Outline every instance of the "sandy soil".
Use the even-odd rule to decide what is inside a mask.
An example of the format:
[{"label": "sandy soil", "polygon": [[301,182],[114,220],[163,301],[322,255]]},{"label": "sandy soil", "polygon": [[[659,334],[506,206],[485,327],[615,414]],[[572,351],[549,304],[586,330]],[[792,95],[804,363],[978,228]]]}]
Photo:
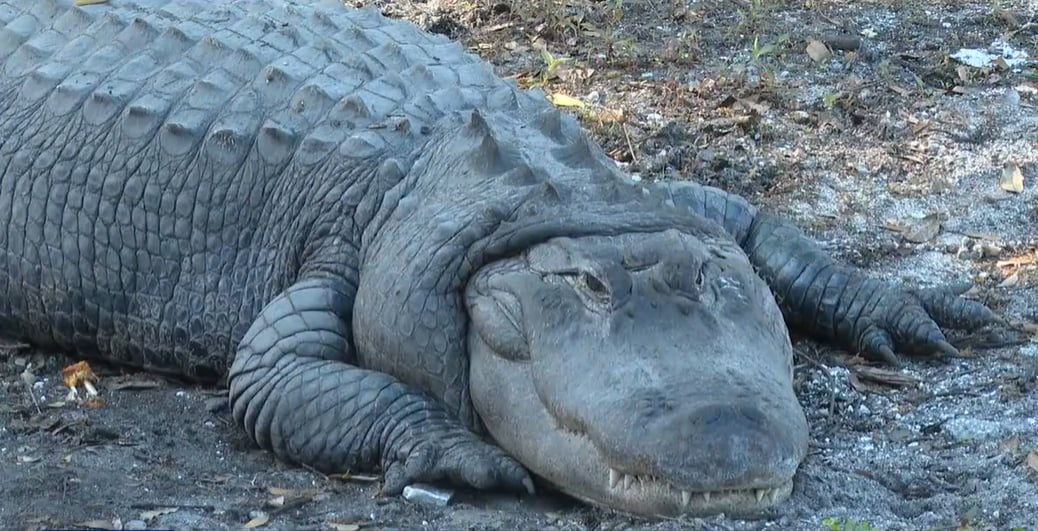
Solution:
[{"label": "sandy soil", "polygon": [[[641,0],[405,1],[367,3],[457,38],[525,85],[543,87],[579,115],[611,154],[641,179],[696,179],[743,193],[757,204],[795,220],[839,258],[883,277],[923,286],[963,280],[977,284],[972,294],[1017,322],[1038,322],[1038,112],[1037,67],[965,67],[948,56],[963,47],[986,49],[995,40],[1038,54],[1035,4],[1024,0],[989,2],[945,1],[794,2]],[[231,422],[222,391],[99,366],[101,408],[67,403],[60,373],[70,358],[13,344],[0,350],[0,529],[37,529],[48,526],[225,529],[246,525],[275,529],[626,529],[1036,529],[1038,520],[1038,334],[1000,329],[957,339],[965,356],[957,359],[910,359],[903,368],[884,373],[839,350],[797,336],[797,389],[812,426],[812,451],[799,472],[792,500],[756,521],[717,518],[651,522],[592,508],[547,493],[530,500],[460,491],[447,508],[377,496],[377,478],[333,478],[282,464],[253,446]],[[1010,185],[1019,170],[1023,191],[1010,193],[999,186],[1004,174]]]}]

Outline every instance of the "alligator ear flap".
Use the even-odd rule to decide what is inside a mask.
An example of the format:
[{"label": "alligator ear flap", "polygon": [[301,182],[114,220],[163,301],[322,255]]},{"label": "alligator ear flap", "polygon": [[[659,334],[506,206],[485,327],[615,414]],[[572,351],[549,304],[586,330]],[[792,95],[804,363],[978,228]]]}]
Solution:
[{"label": "alligator ear flap", "polygon": [[510,293],[499,290],[490,290],[488,286],[483,286],[488,292],[470,296],[469,310],[472,326],[482,341],[497,355],[503,358],[515,361],[530,360],[529,347],[523,332],[520,318],[522,310],[519,300]]}]

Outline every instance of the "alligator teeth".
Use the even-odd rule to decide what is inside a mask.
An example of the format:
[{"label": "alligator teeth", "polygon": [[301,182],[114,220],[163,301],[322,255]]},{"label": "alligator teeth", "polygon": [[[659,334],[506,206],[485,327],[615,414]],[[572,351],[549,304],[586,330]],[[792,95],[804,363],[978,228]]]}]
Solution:
[{"label": "alligator teeth", "polygon": [[705,502],[709,503],[711,498],[711,494],[709,491],[705,491],[701,494],[703,494],[704,500]]},{"label": "alligator teeth", "polygon": [[755,494],[756,500],[759,504],[762,501],[767,489],[755,489]]},{"label": "alligator teeth", "polygon": [[777,502],[779,495],[779,488],[775,488],[771,490],[770,495],[770,500],[773,504]]},{"label": "alligator teeth", "polygon": [[620,481],[621,475],[617,470],[610,468],[609,471],[609,486],[611,489],[616,488]]},{"label": "alligator teeth", "polygon": [[689,491],[686,491],[682,490],[681,493],[683,507],[688,507],[691,501],[692,495]]},{"label": "alligator teeth", "polygon": [[634,480],[633,476],[629,474],[625,474],[624,476],[623,474],[623,479],[624,489],[630,489],[632,484]]}]

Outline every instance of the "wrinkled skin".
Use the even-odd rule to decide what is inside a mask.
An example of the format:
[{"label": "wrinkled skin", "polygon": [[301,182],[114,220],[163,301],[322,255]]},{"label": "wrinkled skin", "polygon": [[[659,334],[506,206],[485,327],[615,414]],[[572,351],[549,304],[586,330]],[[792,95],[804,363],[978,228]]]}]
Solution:
[{"label": "wrinkled skin", "polygon": [[466,300],[473,322],[469,337],[472,397],[484,423],[497,441],[509,441],[508,450],[533,471],[574,496],[606,506],[644,514],[668,515],[709,510],[751,512],[789,495],[794,472],[807,451],[808,426],[792,390],[792,348],[772,296],[739,249],[727,241],[715,241],[674,232],[604,238],[558,239],[529,249],[520,256],[484,267],[469,284]]},{"label": "wrinkled skin", "polygon": [[791,350],[785,323],[876,360],[897,361],[896,353],[952,353],[941,327],[973,328],[997,320],[990,310],[949,291],[914,291],[837,264],[796,228],[723,191],[689,182],[634,184],[580,128],[537,93],[520,90],[455,43],[370,11],[347,10],[338,0],[116,0],[75,8],[70,0],[0,1],[0,332],[47,348],[228,386],[232,417],[258,445],[284,460],[332,473],[378,469],[388,496],[419,480],[533,493],[532,472],[579,499],[644,515],[758,511],[785,498],[806,447],[807,427],[791,385]]}]

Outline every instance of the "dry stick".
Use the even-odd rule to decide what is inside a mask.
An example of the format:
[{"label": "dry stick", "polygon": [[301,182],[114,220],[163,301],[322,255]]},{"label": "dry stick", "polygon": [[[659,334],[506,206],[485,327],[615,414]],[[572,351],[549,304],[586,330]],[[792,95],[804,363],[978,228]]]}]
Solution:
[{"label": "dry stick", "polygon": [[636,154],[632,143],[625,123],[621,123],[621,128],[624,134],[625,139],[630,153],[631,154],[632,162],[637,163],[637,154]]},{"label": "dry stick", "polygon": [[38,413],[38,414],[42,414],[42,411],[36,398],[33,392],[31,384],[26,384],[27,390]]}]

